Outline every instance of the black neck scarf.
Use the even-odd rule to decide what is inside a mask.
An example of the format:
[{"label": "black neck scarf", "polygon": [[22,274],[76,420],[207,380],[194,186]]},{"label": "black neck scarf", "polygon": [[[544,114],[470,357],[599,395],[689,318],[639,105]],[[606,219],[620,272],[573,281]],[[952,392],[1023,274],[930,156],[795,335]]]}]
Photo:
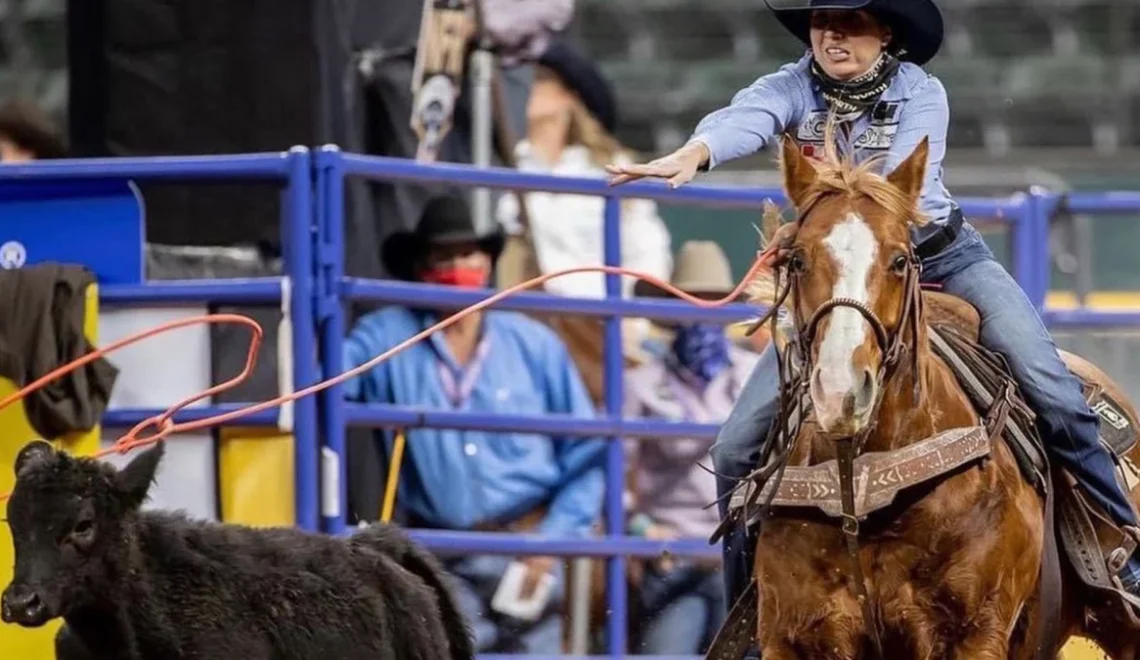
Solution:
[{"label": "black neck scarf", "polygon": [[826,74],[816,60],[812,59],[810,72],[812,78],[820,87],[822,96],[840,120],[852,119],[874,105],[889,87],[900,65],[900,60],[885,51],[867,73],[847,81],[839,81]]}]

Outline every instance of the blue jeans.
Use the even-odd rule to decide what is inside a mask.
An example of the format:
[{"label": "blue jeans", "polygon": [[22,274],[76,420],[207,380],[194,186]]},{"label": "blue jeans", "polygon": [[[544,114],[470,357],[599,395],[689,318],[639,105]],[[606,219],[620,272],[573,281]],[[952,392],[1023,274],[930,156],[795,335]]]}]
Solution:
[{"label": "blue jeans", "polygon": [[[1119,525],[1136,525],[1136,515],[1116,479],[1114,461],[1098,440],[1098,418],[1086,405],[1079,382],[1059,358],[1056,347],[1035,309],[1016,282],[997,261],[977,231],[967,223],[951,245],[923,264],[923,282],[942,284],[943,291],[965,299],[977,308],[981,319],[980,343],[1004,356],[1028,403],[1037,414],[1038,429],[1050,454],[1077,478],[1088,494]],[[711,450],[716,472],[731,477],[743,477],[757,467],[762,442],[777,410],[778,380],[774,351],[769,348],[763,353]],[[751,575],[750,541],[739,527],[725,537],[723,548],[726,589],[731,607]],[[722,495],[734,486],[732,479],[718,479],[718,492]],[[721,502],[721,517],[727,512],[727,502]]]},{"label": "blue jeans", "polygon": [[452,578],[452,588],[459,607],[471,626],[477,653],[519,653],[531,655],[557,655],[563,653],[563,628],[562,605],[564,601],[563,562],[556,562],[553,571],[556,581],[547,607],[535,622],[524,621],[496,612],[490,608],[491,601],[502,577],[514,557],[493,555],[478,555],[444,560],[443,565]]},{"label": "blue jeans", "polygon": [[665,573],[658,572],[654,567],[648,566],[638,593],[641,609],[638,655],[700,655],[705,651],[722,623],[726,612],[722,579],[719,572],[691,564],[682,564]]}]

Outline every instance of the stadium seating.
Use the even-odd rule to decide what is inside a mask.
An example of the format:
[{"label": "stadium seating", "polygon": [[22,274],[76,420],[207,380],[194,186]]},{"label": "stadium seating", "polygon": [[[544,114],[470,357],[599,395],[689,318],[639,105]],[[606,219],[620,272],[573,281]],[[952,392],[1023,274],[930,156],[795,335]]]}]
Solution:
[{"label": "stadium seating", "polygon": [[[1140,103],[1140,44],[1132,35],[1140,33],[1140,4],[1132,0],[957,0],[943,3],[948,34],[942,54],[928,68],[946,84],[952,107],[951,143],[959,147],[986,147],[995,152],[1026,147],[1094,147],[1103,153],[1140,145],[1140,131],[1134,127]],[[623,138],[635,148],[656,153],[675,145],[645,141],[647,136],[675,141],[676,128],[727,102],[736,89],[804,52],[802,46],[789,37],[758,1],[750,0],[580,0],[576,34],[614,77],[623,108]]]},{"label": "stadium seating", "polygon": [[[1133,0],[956,0],[942,3],[947,23],[947,41],[941,56],[928,67],[945,82],[952,104],[951,144],[960,148],[987,148],[995,154],[1011,148],[1062,146],[1096,147],[1103,154],[1140,144],[1140,40],[1140,4]],[[703,114],[727,102],[734,90],[804,52],[802,46],[789,37],[758,0],[579,0],[575,33],[613,77],[623,106],[621,137],[634,148],[653,153],[674,146]],[[21,0],[20,30],[0,30],[0,88],[31,95],[52,113],[62,118],[67,103],[65,0]],[[0,0],[0,22],[10,19],[17,4],[12,0]],[[24,71],[17,81],[14,70]]]}]

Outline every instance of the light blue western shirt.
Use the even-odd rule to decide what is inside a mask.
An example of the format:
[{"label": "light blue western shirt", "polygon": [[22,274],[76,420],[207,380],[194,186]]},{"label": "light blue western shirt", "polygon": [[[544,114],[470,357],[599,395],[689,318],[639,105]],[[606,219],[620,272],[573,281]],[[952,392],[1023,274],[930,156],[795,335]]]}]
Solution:
[{"label": "light blue western shirt", "polygon": [[[928,136],[930,151],[920,205],[932,221],[924,227],[916,227],[912,235],[915,244],[921,243],[947,219],[954,204],[943,182],[943,167],[949,118],[947,95],[941,81],[913,63],[902,62],[889,87],[874,107],[860,115],[853,125],[845,152],[853,150],[857,163],[885,151],[884,173],[893,170]],[[753,154],[763,148],[777,135],[792,134],[805,152],[822,148],[827,106],[810,74],[811,52],[802,58],[760,78],[735,94],[730,104],[705,116],[695,129],[692,140],[704,143],[709,148],[709,169],[728,161]]]},{"label": "light blue western shirt", "polygon": [[[483,522],[510,522],[546,503],[550,509],[537,531],[553,535],[586,535],[600,514],[604,490],[604,463],[607,440],[511,432],[421,428],[409,429],[398,497],[401,506],[432,526],[464,530]],[[553,413],[592,419],[595,409],[563,342],[546,326],[517,312],[491,311],[484,313],[480,347],[466,368],[460,368],[438,332],[345,384],[345,397],[352,400],[485,414],[542,415]],[[432,313],[391,306],[361,317],[345,342],[344,369],[356,367],[438,321]],[[392,435],[384,432],[384,440],[391,456]]]}]

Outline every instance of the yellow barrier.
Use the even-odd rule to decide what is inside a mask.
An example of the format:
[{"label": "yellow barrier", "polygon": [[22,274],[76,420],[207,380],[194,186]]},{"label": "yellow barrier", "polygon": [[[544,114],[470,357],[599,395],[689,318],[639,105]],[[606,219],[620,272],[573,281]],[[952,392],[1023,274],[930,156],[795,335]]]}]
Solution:
[{"label": "yellow barrier", "polygon": [[1109,660],[1108,656],[1103,651],[1099,646],[1084,638],[1077,637],[1072,639],[1064,646],[1060,655],[1061,660]]},{"label": "yellow barrier", "polygon": [[[0,411],[0,492],[9,492],[14,484],[13,463],[18,451],[29,441],[39,437],[28,421],[21,403],[16,403]],[[42,628],[31,630],[11,625],[0,624],[0,658],[19,658],[23,660],[52,660],[54,656],[54,636],[60,624],[57,620]],[[71,453],[91,455],[100,449],[101,426],[97,424],[91,431],[70,434],[55,440],[56,446]],[[85,292],[84,332],[93,345],[97,345],[98,312],[98,286],[92,283]],[[11,538],[7,525],[0,525],[0,590],[11,581],[14,559]],[[12,381],[0,377],[0,397],[9,395],[18,389]]]},{"label": "yellow barrier", "polygon": [[274,429],[259,429],[229,427],[220,430],[218,468],[219,495],[222,521],[257,526],[291,526],[295,524],[294,468],[294,437]]}]

